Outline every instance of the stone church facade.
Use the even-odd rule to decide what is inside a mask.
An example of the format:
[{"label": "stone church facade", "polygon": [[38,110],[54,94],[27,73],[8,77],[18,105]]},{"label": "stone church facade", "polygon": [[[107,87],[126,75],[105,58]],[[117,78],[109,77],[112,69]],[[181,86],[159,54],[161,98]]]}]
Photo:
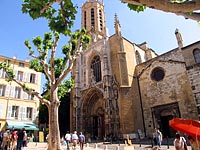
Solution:
[{"label": "stone church facade", "polygon": [[108,35],[105,24],[104,3],[97,0],[87,0],[82,6],[82,27],[86,28],[88,33],[91,37],[92,41],[89,47],[86,51],[80,53],[76,60],[76,64],[73,68],[72,73],[72,77],[75,82],[75,86],[71,92],[70,115],[70,129],[73,130],[81,131],[93,138],[98,138],[103,139],[104,136],[111,134],[116,137],[120,137],[124,134],[137,133],[139,129],[146,136],[151,136],[154,128],[157,127],[163,132],[164,136],[173,136],[174,132],[168,125],[168,121],[173,118],[178,117],[193,119],[199,120],[200,114],[200,41],[184,47],[182,43],[181,35],[177,29],[175,33],[177,39],[178,47],[164,54],[158,56],[155,51],[147,47],[147,43],[136,44],[128,40],[122,36],[120,24],[116,15],[115,18],[115,33],[111,36]]}]

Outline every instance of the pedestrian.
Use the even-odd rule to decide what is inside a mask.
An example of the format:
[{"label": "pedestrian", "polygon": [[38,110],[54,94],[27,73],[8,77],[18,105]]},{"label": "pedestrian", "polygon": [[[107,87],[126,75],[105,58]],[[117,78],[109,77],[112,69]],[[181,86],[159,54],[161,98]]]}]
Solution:
[{"label": "pedestrian", "polygon": [[3,138],[1,146],[2,150],[7,150],[8,149],[9,135],[9,130],[5,130],[7,131],[4,131],[3,136]]},{"label": "pedestrian", "polygon": [[85,137],[81,131],[79,137],[80,150],[83,150],[84,145],[85,141]]},{"label": "pedestrian", "polygon": [[27,147],[27,134],[25,130],[24,129],[24,134],[23,143],[23,147]]},{"label": "pedestrian", "polygon": [[159,129],[155,128],[153,133],[153,137],[154,145],[157,146],[161,147],[162,139],[162,134]]},{"label": "pedestrian", "polygon": [[23,145],[24,131],[24,129],[19,129],[21,130],[18,130],[17,135],[18,139],[17,137],[17,150],[21,150]]},{"label": "pedestrian", "polygon": [[75,150],[78,142],[78,136],[76,131],[74,131],[74,134],[73,132],[71,139],[72,137],[72,142],[73,144],[72,149]]},{"label": "pedestrian", "polygon": [[199,140],[196,136],[196,138],[191,136],[188,136],[188,139],[192,148],[192,150],[200,150],[200,138]]},{"label": "pedestrian", "polygon": [[17,145],[17,131],[13,131],[11,134],[11,150],[15,150]]},{"label": "pedestrian", "polygon": [[71,134],[69,132],[68,130],[65,136],[66,143],[67,147],[67,150],[71,149],[70,148]]},{"label": "pedestrian", "polygon": [[1,148],[1,147],[3,139],[3,135],[4,133],[2,129],[0,132],[0,150]]},{"label": "pedestrian", "polygon": [[187,146],[186,141],[184,137],[181,137],[179,133],[176,133],[174,143],[175,150],[187,150]]}]

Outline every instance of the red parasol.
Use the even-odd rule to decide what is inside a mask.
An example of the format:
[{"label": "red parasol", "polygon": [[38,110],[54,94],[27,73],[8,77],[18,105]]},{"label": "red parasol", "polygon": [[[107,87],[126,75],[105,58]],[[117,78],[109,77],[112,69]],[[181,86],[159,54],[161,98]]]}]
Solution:
[{"label": "red parasol", "polygon": [[195,120],[191,120],[180,118],[175,118],[169,121],[169,125],[174,129],[184,133],[193,137],[197,137],[200,138],[200,122]]}]

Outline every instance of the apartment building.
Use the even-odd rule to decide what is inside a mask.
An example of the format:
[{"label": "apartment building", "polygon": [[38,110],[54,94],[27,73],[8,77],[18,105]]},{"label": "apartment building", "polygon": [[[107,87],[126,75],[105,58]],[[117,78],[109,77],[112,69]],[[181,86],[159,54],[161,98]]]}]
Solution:
[{"label": "apartment building", "polygon": [[[6,78],[6,74],[5,70],[1,69],[0,72],[0,129],[19,129],[23,128],[28,131],[32,131],[39,130],[38,126],[36,125],[38,124],[37,117],[39,109],[39,100],[35,97],[32,95],[27,94],[17,83],[13,81],[7,82],[5,76]],[[15,57],[11,58],[0,56],[0,62],[7,60],[9,61],[10,65],[13,69],[15,75],[15,79],[26,84],[26,86],[38,92],[40,92],[41,82],[41,73],[29,68],[29,61],[27,61],[17,60]]]}]

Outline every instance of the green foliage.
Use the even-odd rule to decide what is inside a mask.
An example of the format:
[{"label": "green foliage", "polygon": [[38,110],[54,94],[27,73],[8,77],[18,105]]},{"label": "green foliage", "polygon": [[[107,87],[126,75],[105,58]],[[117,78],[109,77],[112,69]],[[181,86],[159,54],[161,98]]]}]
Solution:
[{"label": "green foliage", "polygon": [[30,67],[29,65],[30,68],[35,70],[35,71],[44,73],[44,68],[42,64],[36,59],[32,59],[30,62]]},{"label": "green foliage", "polygon": [[68,91],[69,93],[69,91],[74,85],[74,81],[70,79],[69,80],[65,80],[62,84],[59,85],[58,90],[58,98],[60,99],[65,96]]},{"label": "green foliage", "polygon": [[55,78],[57,78],[61,75],[62,71],[61,73],[63,64],[64,63],[64,59],[62,58],[55,58],[54,61],[54,66],[55,74]]},{"label": "green foliage", "polygon": [[139,12],[144,11],[146,8],[146,6],[141,6],[130,4],[128,4],[128,8],[129,6],[130,10],[133,10]]},{"label": "green foliage", "polygon": [[56,31],[65,35],[69,35],[70,33],[70,29],[73,25],[73,23],[75,19],[75,15],[77,12],[76,10],[77,6],[74,6],[71,0],[64,0],[60,3],[57,4],[59,5],[52,5],[57,2],[55,1],[57,0],[23,0],[22,8],[22,12],[28,14],[29,14],[32,19],[44,18],[47,19],[48,23],[48,25],[51,31]]},{"label": "green foliage", "polygon": [[15,76],[13,70],[10,66],[9,62],[6,58],[6,60],[3,61],[5,62],[0,62],[0,69],[4,69],[6,72],[6,80],[8,81],[12,81],[10,80],[14,79]]}]

